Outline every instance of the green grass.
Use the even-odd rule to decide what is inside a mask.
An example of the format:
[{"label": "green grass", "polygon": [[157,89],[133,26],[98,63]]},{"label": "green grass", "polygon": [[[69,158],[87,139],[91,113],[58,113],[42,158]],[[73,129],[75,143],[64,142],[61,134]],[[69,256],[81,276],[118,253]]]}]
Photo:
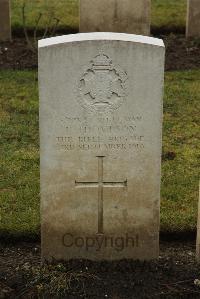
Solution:
[{"label": "green grass", "polygon": [[23,72],[9,71],[7,72],[0,72],[0,102],[1,106],[0,111],[1,125],[0,129],[1,139],[1,158],[0,197],[0,229],[2,233],[18,235],[38,234],[39,220],[39,154],[38,131],[38,106],[37,83],[35,80],[35,73],[31,72]]},{"label": "green grass", "polygon": [[159,28],[185,28],[186,22],[187,4],[187,0],[152,0],[152,27]]},{"label": "green grass", "polygon": [[[34,28],[37,19],[40,13],[44,14],[39,25],[39,29],[44,28],[48,22],[49,16],[53,15],[60,20],[59,26],[62,28],[66,28],[76,30],[78,30],[79,16],[79,10],[78,6],[79,0],[26,0],[26,19],[28,28]],[[152,0],[152,26],[155,28],[161,28],[165,27],[170,28],[174,27],[181,28],[185,28],[186,16],[186,0]],[[22,11],[21,7],[24,0],[11,0],[12,8],[12,23],[13,29],[22,29]]]},{"label": "green grass", "polygon": [[[38,29],[44,29],[51,19],[51,25],[55,24],[53,18],[59,18],[59,28],[65,28],[74,30],[78,30],[79,18],[79,13],[78,0],[37,0],[39,1],[31,0],[26,0],[25,13],[26,21],[26,25],[29,30],[34,28],[39,15],[41,12],[42,17],[38,25]],[[12,25],[13,29],[23,29],[22,6],[24,0],[11,0],[12,16]]]},{"label": "green grass", "polygon": [[198,186],[199,173],[200,149],[199,143],[200,137],[200,120],[199,116],[200,106],[199,96],[200,92],[200,71],[198,71],[166,73],[165,89],[164,108],[163,148],[163,152],[173,152],[177,155],[174,160],[163,161],[162,168],[163,172],[162,185],[162,199],[161,222],[161,230],[176,231],[192,230],[196,228],[197,214]]},{"label": "green grass", "polygon": [[[0,233],[13,236],[39,236],[39,160],[38,127],[38,107],[37,74],[33,71],[0,71],[0,82],[1,126],[0,130],[1,136],[1,164],[0,219]],[[166,74],[165,86],[164,109],[163,146],[164,159],[162,165],[162,190],[161,219],[161,230],[175,232],[194,230],[196,226],[197,214],[198,184],[199,173],[198,164],[198,159],[200,159],[199,142],[199,117],[200,103],[199,99],[200,89],[200,71],[190,71],[186,72],[170,72]],[[167,159],[169,155],[168,152],[173,152],[174,160]]]}]

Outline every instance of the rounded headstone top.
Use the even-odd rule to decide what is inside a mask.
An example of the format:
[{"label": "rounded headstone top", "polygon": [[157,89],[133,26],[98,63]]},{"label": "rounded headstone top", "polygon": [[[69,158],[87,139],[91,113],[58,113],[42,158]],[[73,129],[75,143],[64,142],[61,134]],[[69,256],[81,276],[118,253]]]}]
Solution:
[{"label": "rounded headstone top", "polygon": [[132,42],[144,44],[149,44],[153,46],[165,47],[162,39],[155,38],[146,36],[131,34],[122,33],[102,32],[96,32],[94,33],[83,33],[67,35],[60,36],[39,40],[38,45],[39,48],[41,48],[55,45],[69,43],[76,42],[89,41],[102,40],[117,41]]}]

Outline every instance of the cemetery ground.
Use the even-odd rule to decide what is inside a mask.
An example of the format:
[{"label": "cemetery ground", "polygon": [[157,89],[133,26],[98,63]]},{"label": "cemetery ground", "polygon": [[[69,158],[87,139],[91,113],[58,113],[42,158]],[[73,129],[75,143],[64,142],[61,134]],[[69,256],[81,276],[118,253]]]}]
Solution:
[{"label": "cemetery ground", "polygon": [[[130,261],[110,262],[72,261],[41,266],[40,261],[40,227],[39,204],[39,139],[38,124],[37,53],[29,50],[22,33],[22,23],[19,14],[18,0],[12,2],[14,10],[13,20],[14,36],[13,43],[0,43],[0,109],[1,125],[0,130],[1,140],[0,213],[0,298],[82,298],[110,298],[114,299],[133,298],[200,298],[200,267],[195,261],[195,242],[197,211],[199,168],[199,114],[200,74],[200,41],[192,39],[187,41],[180,33],[184,32],[185,20],[184,15],[186,11],[185,0],[153,1],[152,15],[153,31],[164,38],[167,48],[164,100],[163,148],[162,163],[161,216],[161,249],[159,261],[145,262]],[[67,29],[61,26],[67,22],[68,32],[77,32],[77,1],[71,1],[64,20],[61,15],[60,33]],[[34,28],[36,12],[30,9],[27,16],[29,33],[33,32]],[[63,16],[63,3],[59,0],[58,9]],[[161,36],[169,32],[174,32],[169,35]],[[172,11],[176,7],[177,13]]]},{"label": "cemetery ground", "polygon": [[181,298],[181,296],[193,296],[184,298],[200,298],[200,289],[194,285],[194,280],[199,278],[200,268],[195,262],[194,252],[195,248],[195,234],[197,214],[199,141],[198,137],[200,77],[200,70],[191,70],[166,72],[165,77],[164,117],[162,171],[161,232],[161,253],[159,261],[144,263],[125,261],[109,263],[105,262],[97,263],[86,261],[73,261],[58,265],[40,267],[40,247],[39,242],[40,230],[39,207],[39,152],[37,70],[0,70],[0,80],[1,118],[2,122],[1,133],[2,151],[1,160],[2,170],[1,191],[1,247],[0,256],[1,274],[0,279],[2,296],[14,297],[17,295],[22,297],[42,295],[51,293],[55,296],[63,296],[67,298],[135,298],[175,298]]},{"label": "cemetery ground", "polygon": [[[6,70],[0,72],[0,82],[1,118],[2,122],[1,131],[1,145],[2,151],[1,160],[2,171],[1,194],[2,198],[1,205],[1,222],[0,227],[1,235],[14,238],[24,237],[32,239],[39,237],[39,148],[37,72],[33,71],[20,71]],[[162,182],[161,232],[177,232],[194,231],[196,227],[198,188],[199,130],[199,99],[200,87],[199,82],[200,70],[190,70],[179,72],[166,72],[165,77],[164,110],[163,141]]]}]

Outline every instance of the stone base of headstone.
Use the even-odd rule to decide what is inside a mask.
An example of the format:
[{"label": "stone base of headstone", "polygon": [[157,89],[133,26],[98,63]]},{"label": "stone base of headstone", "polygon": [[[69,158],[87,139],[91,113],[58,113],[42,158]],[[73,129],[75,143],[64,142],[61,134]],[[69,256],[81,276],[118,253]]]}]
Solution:
[{"label": "stone base of headstone", "polygon": [[187,21],[186,36],[189,37],[200,37],[200,0],[188,0],[188,4]]},{"label": "stone base of headstone", "polygon": [[196,248],[196,258],[197,262],[200,262],[200,182],[199,185],[199,199],[198,210],[198,214],[197,229],[197,233]]},{"label": "stone base of headstone", "polygon": [[0,41],[6,41],[11,40],[11,30],[10,13],[10,1],[8,0],[0,0]]},{"label": "stone base of headstone", "polygon": [[151,0],[99,0],[80,0],[80,25],[79,32],[120,32],[136,34],[143,35],[150,35],[150,26],[151,4]]}]

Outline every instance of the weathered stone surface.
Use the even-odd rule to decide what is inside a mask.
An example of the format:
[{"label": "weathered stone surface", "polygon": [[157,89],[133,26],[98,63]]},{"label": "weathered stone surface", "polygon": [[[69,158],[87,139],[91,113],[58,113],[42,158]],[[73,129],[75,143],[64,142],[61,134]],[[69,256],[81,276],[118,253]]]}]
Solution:
[{"label": "weathered stone surface", "polygon": [[146,35],[150,35],[150,26],[151,4],[151,0],[80,0],[80,32],[120,32],[137,34]]},{"label": "weathered stone surface", "polygon": [[94,260],[130,258],[137,259],[150,259],[158,257],[159,247],[159,220],[160,186],[162,105],[163,72],[164,66],[164,46],[162,41],[157,39],[132,35],[115,33],[88,33],[51,38],[39,41],[39,74],[40,108],[41,194],[42,242],[42,257],[49,260],[53,257],[57,259],[85,258]]},{"label": "weathered stone surface", "polygon": [[199,197],[198,210],[198,214],[197,229],[197,233],[196,248],[196,258],[199,263],[200,261],[200,181],[199,184]]},{"label": "weathered stone surface", "polygon": [[188,0],[188,6],[187,19],[187,23],[186,36],[189,37],[200,37],[200,0]]},{"label": "weathered stone surface", "polygon": [[9,0],[0,0],[0,41],[6,41],[11,39],[11,32],[10,15],[10,5]]}]

